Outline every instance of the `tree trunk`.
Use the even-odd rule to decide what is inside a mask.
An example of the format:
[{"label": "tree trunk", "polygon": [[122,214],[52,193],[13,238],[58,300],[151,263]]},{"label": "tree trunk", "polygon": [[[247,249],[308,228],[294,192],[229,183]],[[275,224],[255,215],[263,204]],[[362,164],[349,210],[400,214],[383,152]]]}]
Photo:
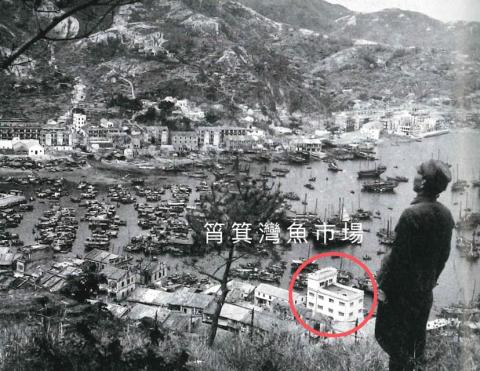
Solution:
[{"label": "tree trunk", "polygon": [[217,303],[213,317],[212,322],[209,333],[207,344],[210,348],[213,346],[217,332],[219,319],[221,312],[223,306],[228,292],[227,284],[229,279],[231,265],[233,260],[234,256],[235,245],[231,242],[228,243],[230,244],[229,251],[227,261],[225,266],[225,270],[223,274],[220,288],[221,292],[220,296],[215,298]]}]

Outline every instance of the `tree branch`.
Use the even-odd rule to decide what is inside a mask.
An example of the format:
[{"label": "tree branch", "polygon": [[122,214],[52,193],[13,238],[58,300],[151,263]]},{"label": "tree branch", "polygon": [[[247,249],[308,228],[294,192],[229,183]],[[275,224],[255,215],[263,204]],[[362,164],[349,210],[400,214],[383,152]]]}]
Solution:
[{"label": "tree branch", "polygon": [[39,28],[38,32],[31,38],[14,51],[0,63],[0,70],[5,70],[12,66],[13,62],[40,40],[52,40],[57,41],[62,40],[68,41],[68,38],[60,39],[54,39],[48,38],[47,34],[55,28],[59,24],[66,19],[78,13],[83,10],[94,7],[108,6],[109,10],[104,14],[103,18],[115,8],[120,6],[138,2],[140,0],[113,0],[109,1],[89,0],[72,8],[60,15],[53,18],[46,28],[43,29]]}]

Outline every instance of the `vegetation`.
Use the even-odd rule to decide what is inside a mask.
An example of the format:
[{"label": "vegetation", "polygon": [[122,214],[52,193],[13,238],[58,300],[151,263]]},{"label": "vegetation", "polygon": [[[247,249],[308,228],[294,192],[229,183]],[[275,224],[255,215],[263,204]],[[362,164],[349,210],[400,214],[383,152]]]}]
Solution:
[{"label": "vegetation", "polygon": [[[238,178],[235,184],[231,189],[216,190],[212,185],[211,192],[203,199],[200,212],[189,215],[189,221],[195,233],[197,244],[205,251],[218,251],[219,256],[224,260],[223,264],[216,268],[213,274],[201,269],[201,273],[220,283],[220,290],[216,301],[217,305],[213,316],[207,344],[211,347],[215,341],[220,313],[228,293],[227,284],[231,280],[230,273],[233,262],[246,255],[254,252],[253,246],[243,241],[237,244],[232,239],[237,224],[249,223],[251,228],[249,233],[258,230],[260,223],[272,222],[278,217],[283,199],[278,189],[274,191],[267,189],[264,184],[241,182]],[[218,243],[214,242],[207,243],[206,234],[206,223],[222,223],[223,240]],[[237,248],[242,254],[236,255]],[[216,274],[222,272],[220,276]]]},{"label": "vegetation", "polygon": [[99,291],[99,285],[107,283],[106,277],[96,272],[96,268],[94,263],[84,265],[83,272],[79,275],[72,275],[67,277],[66,284],[62,290],[63,294],[70,297],[79,302],[84,303],[89,299],[93,298]]}]

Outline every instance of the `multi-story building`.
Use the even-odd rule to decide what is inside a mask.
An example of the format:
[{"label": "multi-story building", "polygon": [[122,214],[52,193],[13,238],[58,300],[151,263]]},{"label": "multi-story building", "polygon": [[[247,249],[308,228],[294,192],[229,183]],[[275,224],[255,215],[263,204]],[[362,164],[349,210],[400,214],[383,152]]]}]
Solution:
[{"label": "multi-story building", "polygon": [[337,321],[356,321],[363,317],[363,309],[364,291],[340,284],[336,281],[338,272],[336,268],[328,267],[309,274],[308,277],[307,307],[315,313],[319,313],[329,317]]},{"label": "multi-story building", "polygon": [[221,144],[221,127],[197,127],[198,142],[199,148],[203,149],[212,148],[219,148]]},{"label": "multi-story building", "polygon": [[171,131],[171,143],[175,151],[190,151],[198,149],[198,137],[196,132],[192,131]]},{"label": "multi-story building", "polygon": [[100,285],[101,289],[106,291],[109,297],[113,297],[117,300],[123,300],[135,289],[136,285],[136,275],[129,270],[117,268],[113,266],[107,266],[99,272],[104,275],[108,283]]},{"label": "multi-story building", "polygon": [[230,136],[230,135],[225,137],[225,147],[226,149],[231,151],[238,150],[249,150],[253,149],[256,144],[256,142],[252,137],[248,136]]},{"label": "multi-story building", "polygon": [[39,140],[42,127],[40,123],[24,119],[16,118],[10,119],[0,119],[0,140],[11,140],[15,138],[24,139],[34,139]]},{"label": "multi-story building", "polygon": [[60,125],[45,125],[41,130],[40,143],[46,147],[50,147],[56,149],[67,149],[72,147],[73,143],[72,133],[67,130],[64,126]]},{"label": "multi-story building", "polygon": [[73,127],[76,132],[78,132],[85,126],[87,122],[87,118],[85,112],[81,109],[77,108],[72,111],[72,121]]}]

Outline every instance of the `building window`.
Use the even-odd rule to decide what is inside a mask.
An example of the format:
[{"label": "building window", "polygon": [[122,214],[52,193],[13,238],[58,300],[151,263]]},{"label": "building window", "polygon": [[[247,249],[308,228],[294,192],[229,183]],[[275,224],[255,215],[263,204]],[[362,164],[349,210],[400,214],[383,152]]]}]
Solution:
[{"label": "building window", "polygon": [[329,313],[333,313],[333,309],[329,308],[328,311]]},{"label": "building window", "polygon": [[321,300],[325,299],[324,298],[324,296],[322,295],[318,295],[318,299]]},{"label": "building window", "polygon": [[345,316],[345,313],[343,312],[339,312],[337,313],[341,316]]},{"label": "building window", "polygon": [[308,303],[309,307],[313,307],[314,304],[311,302]]},{"label": "building window", "polygon": [[314,293],[310,292],[309,291],[309,296],[314,297]]},{"label": "building window", "polygon": [[339,305],[341,306],[345,306],[345,303],[341,301],[339,301]]},{"label": "building window", "polygon": [[334,303],[334,300],[330,298],[329,301],[330,303]]},{"label": "building window", "polygon": [[353,316],[353,312],[350,312],[349,315],[351,318]]},{"label": "building window", "polygon": [[318,308],[321,310],[323,310],[323,306],[322,305],[318,305]]},{"label": "building window", "polygon": [[350,306],[353,306],[354,304],[354,302],[352,302],[351,301]]}]

